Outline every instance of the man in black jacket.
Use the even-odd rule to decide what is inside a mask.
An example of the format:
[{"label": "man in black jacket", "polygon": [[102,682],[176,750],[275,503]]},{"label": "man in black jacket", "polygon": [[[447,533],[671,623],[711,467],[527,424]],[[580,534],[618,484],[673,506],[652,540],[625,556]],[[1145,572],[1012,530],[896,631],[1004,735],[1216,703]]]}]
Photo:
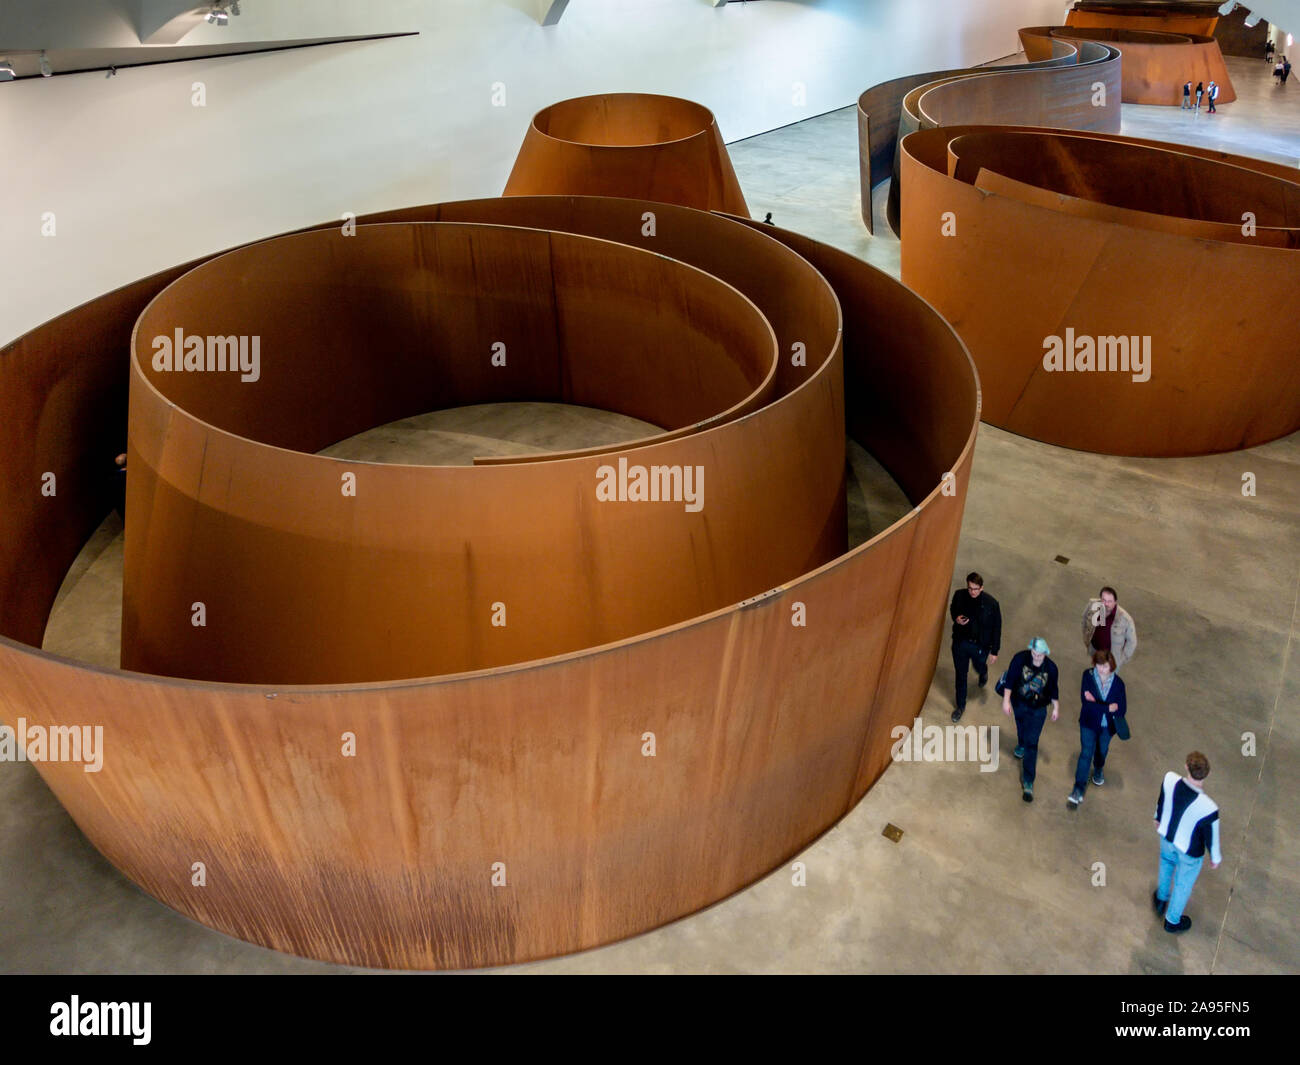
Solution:
[{"label": "man in black jacket", "polygon": [[987,684],[989,666],[996,662],[1000,648],[1001,618],[999,605],[993,597],[983,591],[984,580],[978,572],[972,572],[967,575],[965,588],[955,591],[950,606],[950,615],[953,621],[952,640],[952,652],[956,675],[955,709],[951,718],[953,722],[958,722],[964,713],[967,697],[968,670],[972,662],[976,667],[980,687]]},{"label": "man in black jacket", "polygon": [[1059,719],[1059,670],[1049,657],[1050,649],[1044,638],[1035,637],[1025,650],[1014,655],[1007,668],[1003,704],[1004,713],[1014,717],[1017,731],[1017,746],[1014,751],[1015,758],[1022,759],[1021,783],[1023,801],[1032,803],[1039,739],[1047,717],[1047,708],[1050,704],[1052,722]]}]

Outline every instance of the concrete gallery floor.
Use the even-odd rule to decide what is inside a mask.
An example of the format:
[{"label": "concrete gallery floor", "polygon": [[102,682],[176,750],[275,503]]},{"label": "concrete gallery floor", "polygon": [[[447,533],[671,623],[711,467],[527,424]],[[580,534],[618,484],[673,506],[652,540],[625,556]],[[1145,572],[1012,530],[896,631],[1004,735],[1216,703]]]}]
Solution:
[{"label": "concrete gallery floor", "polygon": [[[1035,803],[1020,801],[1013,729],[1002,729],[995,773],[971,763],[897,763],[850,814],[804,853],[807,886],[796,886],[787,867],[706,911],[634,939],[579,955],[511,968],[513,972],[1300,973],[1300,824],[1300,649],[1296,645],[1300,560],[1300,434],[1253,450],[1199,459],[1139,460],[1102,457],[1047,446],[985,426],[981,430],[953,588],[969,569],[979,569],[1004,610],[1004,662],[1034,634],[1047,638],[1063,675],[1062,719],[1044,731]],[[96,854],[28,763],[2,763],[0,778],[0,972],[348,972],[252,946],[201,927],[148,898]],[[855,114],[849,108],[730,146],[752,213],[844,248],[896,273],[899,245],[882,223],[872,239],[859,220]],[[627,438],[637,424],[611,415],[535,404],[444,412],[377,429],[331,449],[334,453],[399,461],[460,462],[475,454]],[[1077,813],[1066,809],[1078,742],[1076,686],[1085,658],[1078,626],[1084,605],[1102,584],[1113,584],[1138,625],[1139,653],[1126,668],[1133,739],[1113,744],[1104,787],[1091,789]],[[1181,938],[1166,934],[1150,908],[1158,848],[1150,817],[1162,776],[1195,747],[1211,758],[1207,790],[1222,806],[1223,865],[1202,871],[1188,910],[1195,927]],[[1295,164],[1300,155],[1300,85],[1276,89],[1263,62],[1229,60],[1241,99],[1211,118],[1163,108],[1125,107],[1125,132],[1217,147]],[[121,528],[113,516],[87,547],[65,585],[45,642],[51,650],[116,664],[121,580]],[[907,505],[867,455],[854,451],[850,483],[855,541],[888,525]],[[945,644],[923,714],[926,724],[947,724],[952,707],[953,668]],[[994,694],[974,688],[964,724],[1007,725]],[[1257,496],[1241,495],[1245,473],[1256,475]],[[897,843],[881,834],[890,822],[904,831]]]}]

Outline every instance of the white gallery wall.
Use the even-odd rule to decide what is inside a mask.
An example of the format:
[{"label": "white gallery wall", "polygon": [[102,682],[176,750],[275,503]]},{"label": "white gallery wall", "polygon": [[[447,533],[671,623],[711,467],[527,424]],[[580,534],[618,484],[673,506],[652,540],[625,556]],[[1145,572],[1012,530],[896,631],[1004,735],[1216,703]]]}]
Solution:
[{"label": "white gallery wall", "polygon": [[[902,74],[984,62],[1016,51],[1018,26],[1059,22],[1063,0],[736,0],[716,9],[706,0],[571,0],[557,26],[538,25],[535,0],[242,0],[242,15],[223,28],[203,25],[184,38],[182,45],[418,30],[415,37],[183,63],[0,84],[0,344],[80,302],[169,265],[263,236],[342,215],[447,199],[499,195],[532,114],[558,99],[605,91],[648,91],[692,98],[714,110],[727,140],[736,140],[851,104],[868,85]],[[0,0],[0,50],[138,45],[133,18],[138,0]],[[200,81],[206,105],[195,106]]]}]

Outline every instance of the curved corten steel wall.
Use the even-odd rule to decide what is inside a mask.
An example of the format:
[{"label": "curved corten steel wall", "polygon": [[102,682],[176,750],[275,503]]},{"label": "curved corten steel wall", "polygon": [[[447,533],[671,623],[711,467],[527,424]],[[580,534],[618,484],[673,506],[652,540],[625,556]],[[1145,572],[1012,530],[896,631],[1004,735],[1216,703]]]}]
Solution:
[{"label": "curved corten steel wall", "polygon": [[[1254,446],[1300,429],[1300,351],[1276,335],[1270,311],[1300,292],[1300,188],[1289,168],[1214,152],[1105,135],[988,127],[956,127],[915,133],[903,142],[905,201],[902,278],[944,314],[966,341],[981,373],[985,420],[1013,432],[1062,446],[1108,454],[1151,456],[1197,455]],[[1255,215],[1255,233],[1241,221],[1243,209]]]},{"label": "curved corten steel wall", "polygon": [[[920,297],[857,259],[781,230],[650,202],[543,198],[443,205],[376,216],[351,239],[329,233],[339,256],[357,255],[367,241],[432,240],[416,221],[517,225],[521,247],[569,227],[588,239],[658,209],[661,234],[697,222],[703,234],[692,267],[730,260],[729,283],[749,295],[773,324],[784,363],[771,404],[685,437],[642,445],[645,450],[721,439],[769,417],[764,456],[808,446],[781,412],[840,375],[840,316],[818,296],[828,281],[843,307],[843,406],[836,419],[883,462],[917,507],[884,533],[745,601],[649,633],[539,661],[439,677],[352,685],[230,685],[91,668],[36,649],[51,601],[82,540],[108,509],[87,471],[103,467],[119,445],[132,323],[186,268],[162,273],[67,313],[0,351],[0,404],[16,416],[5,423],[0,482],[0,630],[0,714],[10,725],[103,724],[103,771],[86,774],[78,763],[38,763],[42,776],[101,853],[150,894],[206,925],[278,949],[343,963],[406,968],[448,968],[506,963],[578,950],[649,929],[729,895],[800,851],[855,804],[888,765],[893,727],[910,723],[923,702],[937,657],[980,405],[973,366],[957,336]],[[155,434],[144,412],[133,410],[128,541],[152,534],[157,503],[144,487],[180,477],[192,460],[175,438],[216,428],[173,408],[174,434]],[[802,259],[803,284],[766,307],[755,249],[787,246]],[[320,276],[324,267],[291,254],[297,236],[233,252],[251,271],[261,253]],[[208,467],[197,483],[231,513],[247,504],[214,488],[227,470]],[[295,482],[280,483],[285,514],[310,514],[313,502]],[[567,465],[565,460],[466,470],[473,479]],[[291,272],[278,276],[281,299],[318,306]],[[237,532],[255,564],[263,530],[252,525]],[[806,366],[790,358],[789,337],[806,338]],[[59,493],[41,496],[42,473],[57,473]],[[663,575],[627,574],[628,588],[662,581]],[[409,277],[412,308],[422,305],[422,278]],[[362,466],[356,504],[379,466]],[[192,886],[193,862],[207,867],[206,887]],[[230,306],[253,293],[243,287],[221,293]],[[655,733],[656,757],[644,757],[645,732]],[[690,238],[681,238],[674,257],[690,259]],[[559,556],[583,545],[554,543]]]},{"label": "curved corten steel wall", "polygon": [[[842,397],[833,373],[814,372],[809,387],[774,405],[775,339],[758,310],[733,288],[677,261],[607,241],[515,228],[410,223],[367,227],[349,239],[328,231],[285,237],[230,253],[192,271],[153,300],[136,328],[131,427],[131,522],[127,542],[122,664],[143,672],[238,682],[345,683],[468,671],[582,649],[694,617],[761,592],[832,558],[844,549]],[[361,464],[309,454],[365,429],[427,410],[503,400],[551,400],[610,409],[671,428],[700,423],[756,394],[765,410],[708,431],[647,447],[617,449],[629,465],[676,470],[677,500],[653,505],[601,501],[596,492],[609,454],[485,469]],[[260,373],[254,382],[231,372],[159,372],[150,366],[156,338],[169,345],[176,331],[187,337],[259,337]],[[195,601],[204,603],[206,625],[184,625]],[[506,625],[489,624],[497,601],[506,605]],[[786,437],[802,441],[798,450],[770,446]],[[655,314],[645,314],[646,292],[656,292]],[[504,345],[505,366],[490,359],[497,343]],[[213,291],[241,293],[238,299],[212,301]]]},{"label": "curved corten steel wall", "polygon": [[874,232],[871,205],[871,189],[892,176],[887,216],[893,230],[901,231],[901,190],[898,145],[901,138],[918,129],[960,124],[1050,126],[1106,132],[1120,131],[1121,70],[1119,50],[1100,43],[1044,40],[1042,51],[1031,63],[1005,67],[981,67],[914,75],[887,82],[867,90],[858,101],[861,213],[868,230]]},{"label": "curved corten steel wall", "polygon": [[748,216],[747,206],[713,113],[698,103],[673,97],[634,93],[614,93],[570,99],[549,106],[533,117],[504,191],[505,196],[561,194],[632,197]]},{"label": "curved corten steel wall", "polygon": [[1092,41],[1113,44],[1122,52],[1122,102],[1155,105],[1181,105],[1183,85],[1190,80],[1191,84],[1217,82],[1220,88],[1219,104],[1236,101],[1236,94],[1219,44],[1213,37],[1122,29],[1088,29],[1072,27],[1028,27],[1020,31],[1022,46],[1028,58],[1041,57],[1049,54],[1048,40]]},{"label": "curved corten steel wall", "polygon": [[1115,28],[1213,37],[1219,18],[1217,14],[1209,16],[1189,11],[1152,13],[1151,5],[1134,4],[1120,5],[1083,9],[1075,8],[1067,13],[1067,25],[1071,28]]}]

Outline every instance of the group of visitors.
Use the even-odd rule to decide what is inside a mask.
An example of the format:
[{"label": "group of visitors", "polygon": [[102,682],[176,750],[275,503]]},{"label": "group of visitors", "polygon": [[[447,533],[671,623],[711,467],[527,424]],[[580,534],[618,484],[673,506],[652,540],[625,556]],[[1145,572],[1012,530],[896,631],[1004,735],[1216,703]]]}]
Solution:
[{"label": "group of visitors", "polygon": [[1207,99],[1209,115],[1217,113],[1217,100],[1221,89],[1216,82],[1211,80],[1208,86],[1201,82],[1197,83],[1195,89],[1195,101],[1193,105],[1192,99],[1193,89],[1190,79],[1183,86],[1183,109],[1193,109],[1195,114],[1199,115],[1203,97]]},{"label": "group of visitors", "polygon": [[[1080,748],[1067,805],[1074,812],[1083,802],[1087,788],[1105,785],[1104,769],[1112,738],[1129,739],[1127,693],[1118,671],[1133,658],[1138,645],[1133,617],[1119,604],[1116,590],[1107,585],[1086,606],[1082,621],[1082,644],[1090,662],[1080,677],[1079,714]],[[1213,868],[1221,864],[1217,807],[1201,788],[1209,769],[1209,760],[1197,750],[1187,756],[1183,773],[1167,773],[1153,814],[1161,840],[1159,879],[1152,903],[1164,918],[1166,931],[1179,934],[1192,926],[1184,911],[1207,851]],[[1002,711],[1015,720],[1017,741],[1013,756],[1021,762],[1020,783],[1023,802],[1033,803],[1040,737],[1047,721],[1060,719],[1059,670],[1046,639],[1037,635],[1012,657],[994,688],[1002,698]],[[969,669],[974,665],[980,688],[984,688],[1001,651],[1001,615],[998,601],[984,590],[984,578],[972,571],[951,599],[952,653],[956,673],[954,723],[960,721],[966,710]]]},{"label": "group of visitors", "polygon": [[1290,75],[1292,66],[1286,55],[1278,54],[1274,61],[1275,49],[1274,43],[1271,39],[1266,42],[1265,51],[1266,62],[1273,63],[1273,76],[1279,80],[1279,85],[1285,85]]}]

